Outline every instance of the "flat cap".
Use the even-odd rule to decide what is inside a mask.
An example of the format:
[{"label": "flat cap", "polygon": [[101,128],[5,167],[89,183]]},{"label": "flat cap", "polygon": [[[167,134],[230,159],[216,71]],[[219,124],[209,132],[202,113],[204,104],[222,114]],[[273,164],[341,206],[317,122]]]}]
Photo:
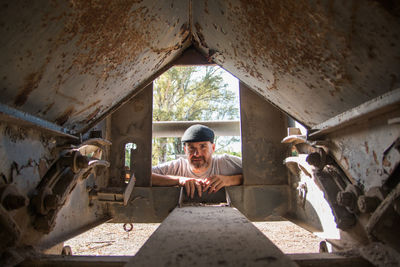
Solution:
[{"label": "flat cap", "polygon": [[203,125],[197,124],[190,126],[184,133],[182,137],[182,142],[197,142],[210,141],[212,144],[214,141],[214,131],[208,127]]}]

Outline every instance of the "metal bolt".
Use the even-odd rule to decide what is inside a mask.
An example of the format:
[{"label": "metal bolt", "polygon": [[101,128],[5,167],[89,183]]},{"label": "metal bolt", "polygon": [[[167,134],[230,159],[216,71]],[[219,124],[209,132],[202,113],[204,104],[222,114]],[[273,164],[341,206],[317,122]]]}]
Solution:
[{"label": "metal bolt", "polygon": [[316,165],[316,166],[320,164],[321,160],[321,157],[319,153],[315,152],[314,153],[310,153],[307,157],[306,161],[310,164],[312,165]]},{"label": "metal bolt", "polygon": [[59,198],[58,196],[53,194],[48,194],[44,199],[44,205],[47,211],[52,210],[53,210],[57,208],[58,204]]},{"label": "metal bolt", "polygon": [[27,205],[28,203],[28,201],[24,196],[11,194],[5,197],[2,202],[3,206],[8,210],[13,210],[21,208]]},{"label": "metal bolt", "polygon": [[61,255],[72,255],[72,250],[70,246],[64,246],[62,249]]},{"label": "metal bolt", "polygon": [[355,203],[356,199],[356,197],[353,193],[344,191],[345,192],[341,191],[337,193],[337,203],[342,206],[349,207],[353,207]]},{"label": "metal bolt", "polygon": [[79,155],[78,157],[77,155],[76,162],[76,167],[80,169],[85,168],[87,168],[89,163],[89,161],[87,157],[85,156]]},{"label": "metal bolt", "polygon": [[306,159],[306,162],[318,168],[321,168],[322,170],[322,162],[321,155],[319,153],[315,152],[310,154],[309,154]]},{"label": "metal bolt", "polygon": [[35,229],[43,233],[49,233],[52,227],[52,224],[50,220],[48,220],[46,216],[40,216],[38,217],[37,217],[33,224]]},{"label": "metal bolt", "polygon": [[379,206],[380,202],[379,198],[373,197],[364,196],[364,195],[359,197],[357,203],[358,207],[361,212],[366,213],[372,212]]},{"label": "metal bolt", "polygon": [[328,244],[324,241],[321,241],[319,244],[319,253],[328,253],[329,251],[327,245]]},{"label": "metal bolt", "polygon": [[336,218],[335,220],[337,224],[337,227],[342,230],[346,230],[351,228],[352,227],[356,224],[356,218],[353,216],[341,216],[340,218]]},{"label": "metal bolt", "polygon": [[92,138],[102,138],[102,131],[100,130],[95,130],[91,131],[89,135],[91,139]]}]

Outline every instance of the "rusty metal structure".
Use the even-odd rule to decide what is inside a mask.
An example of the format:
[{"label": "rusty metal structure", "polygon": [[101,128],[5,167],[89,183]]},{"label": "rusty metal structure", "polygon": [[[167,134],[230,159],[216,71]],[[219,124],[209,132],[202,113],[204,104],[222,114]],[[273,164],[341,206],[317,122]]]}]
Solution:
[{"label": "rusty metal structure", "polygon": [[[82,265],[85,261],[74,258],[47,258],[41,252],[104,222],[160,222],[168,217],[159,238],[176,228],[166,224],[189,209],[175,210],[179,199],[179,187],[151,187],[151,137],[172,129],[167,125],[152,125],[152,81],[169,68],[176,65],[218,65],[240,79],[241,130],[244,180],[243,185],[226,188],[232,205],[250,220],[269,220],[277,216],[284,217],[325,239],[331,253],[288,257],[254,233],[237,237],[246,236],[270,252],[270,257],[258,252],[252,258],[250,249],[236,253],[236,265],[310,266],[350,264],[386,266],[399,264],[400,243],[397,228],[400,218],[400,5],[396,0],[339,1],[208,0],[119,0],[113,1],[59,0],[49,1],[3,0],[0,11],[0,179],[0,252],[2,265],[35,264]],[[230,207],[219,220],[236,217],[226,230],[256,231],[246,226],[248,221]],[[85,264],[148,265],[138,259],[89,259]],[[210,122],[221,131],[238,131],[238,123]],[[124,165],[126,143],[132,143],[131,164],[127,170]],[[293,119],[307,127],[307,135],[302,135],[293,128]],[[200,218],[216,213],[207,209],[192,211]],[[145,249],[155,249],[159,244],[154,237]],[[221,265],[231,261],[203,261],[208,265]],[[335,252],[350,250],[350,254],[340,255]],[[168,257],[163,260],[155,263],[167,265]],[[183,125],[172,125],[174,131]]]}]

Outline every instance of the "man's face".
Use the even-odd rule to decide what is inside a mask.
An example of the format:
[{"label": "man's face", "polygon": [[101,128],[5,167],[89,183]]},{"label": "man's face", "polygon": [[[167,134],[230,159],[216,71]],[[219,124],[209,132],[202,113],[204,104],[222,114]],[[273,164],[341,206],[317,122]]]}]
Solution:
[{"label": "man's face", "polygon": [[194,171],[198,170],[201,171],[208,168],[211,163],[212,157],[212,155],[215,150],[215,144],[213,144],[209,141],[206,141],[202,142],[195,142],[185,143],[184,150],[189,162]]}]

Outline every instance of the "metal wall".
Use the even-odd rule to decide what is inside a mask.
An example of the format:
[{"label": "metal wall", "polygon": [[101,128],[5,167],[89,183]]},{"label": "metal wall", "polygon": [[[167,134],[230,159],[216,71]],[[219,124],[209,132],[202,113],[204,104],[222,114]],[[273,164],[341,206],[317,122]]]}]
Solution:
[{"label": "metal wall", "polygon": [[200,50],[212,60],[232,73],[251,88],[306,126],[311,127],[364,102],[399,87],[400,60],[398,56],[400,52],[400,24],[397,1],[390,1],[391,5],[385,5],[380,1],[268,1],[258,0],[254,1],[234,0],[232,1],[193,1],[193,15],[192,32],[194,39]]},{"label": "metal wall", "polygon": [[[152,106],[149,98],[142,103],[135,97],[191,45],[205,56],[205,62],[218,64],[236,76],[262,100],[254,112],[244,111],[244,129],[253,131],[244,135],[249,138],[256,130],[254,138],[244,139],[247,164],[260,164],[245,182],[245,186],[232,188],[233,196],[249,217],[265,219],[265,214],[283,214],[293,202],[286,201],[290,193],[294,200],[297,192],[289,192],[282,170],[278,165],[281,146],[269,146],[267,138],[263,139],[262,134],[268,127],[257,120],[269,119],[270,104],[304,124],[310,130],[308,154],[323,158],[329,154],[334,162],[327,163],[348,175],[342,179],[351,185],[350,189],[329,183],[324,163],[316,163],[316,177],[327,184],[318,184],[336,217],[343,221],[355,219],[354,237],[368,234],[394,247],[399,246],[389,235],[394,230],[385,224],[388,218],[394,226],[398,217],[398,199],[397,174],[399,163],[399,129],[400,17],[398,1],[292,1],[232,0],[228,1],[186,0],[172,1],[26,1],[2,1],[0,12],[0,103],[1,122],[0,129],[0,174],[5,186],[11,185],[19,190],[21,206],[8,212],[0,209],[1,215],[13,235],[3,246],[39,243],[45,247],[88,226],[104,221],[115,211],[125,220],[123,212],[104,203],[92,205],[90,193],[95,186],[88,180],[70,185],[76,189],[70,193],[74,198],[61,203],[65,208],[58,207],[60,223],[55,224],[54,232],[47,236],[32,229],[26,198],[31,199],[38,185],[63,148],[82,143],[82,135],[116,109],[115,117],[124,109],[123,104],[137,101],[133,107],[142,105],[147,112]],[[136,201],[143,208],[132,207],[126,210],[137,212],[152,206],[152,189],[137,189]],[[151,138],[150,130],[137,125],[131,130],[123,128],[123,134],[138,134],[140,138]],[[389,109],[365,110],[363,103],[382,103],[389,98]],[[374,202],[364,212],[354,209],[358,199]],[[161,219],[168,212],[156,210],[151,219]],[[273,161],[262,155],[275,148]],[[99,174],[101,185],[107,180],[103,172]],[[358,120],[359,111],[369,114]],[[113,139],[118,142],[119,134],[115,131]],[[258,203],[277,200],[263,206]],[[276,132],[284,132],[280,124]],[[163,198],[156,195],[158,205]],[[129,116],[120,116],[122,123]],[[350,119],[342,126],[341,119]],[[273,136],[274,142],[278,142],[279,136]],[[261,107],[264,99],[269,105]],[[353,188],[360,185],[360,193]],[[176,192],[168,190],[168,197]],[[150,197],[143,200],[141,193]],[[86,219],[77,220],[80,215]]]},{"label": "metal wall", "polygon": [[306,126],[311,127],[379,95],[399,87],[400,53],[399,41],[400,27],[397,2],[363,1],[238,1],[193,1],[189,0],[169,1],[98,1],[94,3],[86,1],[64,1],[38,2],[20,1],[2,1],[0,30],[1,40],[1,103],[8,105],[66,127],[78,133],[88,129],[147,84],[153,74],[175,58],[192,43],[211,61],[215,62],[239,78],[251,88]]},{"label": "metal wall", "polygon": [[148,82],[149,77],[173,59],[181,51],[188,46],[189,36],[189,1],[95,1],[20,1],[2,1],[0,10],[1,60],[0,74],[1,103],[11,106],[78,132],[88,128],[88,123],[93,125],[95,121],[134,93],[135,89]]}]

